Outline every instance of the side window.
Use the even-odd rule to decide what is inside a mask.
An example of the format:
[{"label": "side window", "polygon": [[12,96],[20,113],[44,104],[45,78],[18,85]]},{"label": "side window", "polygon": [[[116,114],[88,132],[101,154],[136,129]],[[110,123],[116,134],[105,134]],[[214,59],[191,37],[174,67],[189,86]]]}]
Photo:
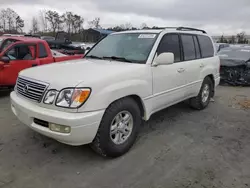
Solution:
[{"label": "side window", "polygon": [[186,61],[196,59],[195,45],[194,43],[193,36],[191,35],[181,35],[182,44],[183,44],[184,60]]},{"label": "side window", "polygon": [[197,59],[201,58],[201,53],[199,45],[198,40],[196,36],[193,36],[195,46],[196,56]]},{"label": "side window", "polygon": [[213,43],[212,43],[211,39],[207,36],[202,35],[198,35],[198,40],[200,45],[202,57],[205,58],[209,57],[213,57],[214,53]]},{"label": "side window", "polygon": [[5,56],[9,57],[10,60],[31,60],[35,59],[35,49],[36,49],[34,45],[16,45],[12,47],[5,53]]},{"label": "side window", "polygon": [[162,39],[157,50],[157,53],[158,55],[165,52],[170,52],[174,53],[175,62],[180,62],[181,58],[180,47],[179,36],[176,34],[166,34]]},{"label": "side window", "polygon": [[45,47],[44,44],[40,43],[38,44],[39,52],[39,58],[43,58],[48,57],[48,55]]}]

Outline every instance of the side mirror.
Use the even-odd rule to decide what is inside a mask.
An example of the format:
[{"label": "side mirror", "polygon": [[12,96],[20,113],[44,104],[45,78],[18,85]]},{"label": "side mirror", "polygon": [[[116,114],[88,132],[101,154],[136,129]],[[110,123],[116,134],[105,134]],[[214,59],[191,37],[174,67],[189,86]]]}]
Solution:
[{"label": "side mirror", "polygon": [[88,47],[87,46],[86,50],[90,50],[92,48]]},{"label": "side mirror", "polygon": [[166,65],[173,64],[174,62],[174,54],[170,52],[166,52],[168,53],[162,53],[157,57],[155,59],[153,65],[155,66],[162,65]]},{"label": "side mirror", "polygon": [[5,56],[4,56],[0,58],[0,62],[1,61],[5,63],[9,63],[10,61],[9,57]]}]

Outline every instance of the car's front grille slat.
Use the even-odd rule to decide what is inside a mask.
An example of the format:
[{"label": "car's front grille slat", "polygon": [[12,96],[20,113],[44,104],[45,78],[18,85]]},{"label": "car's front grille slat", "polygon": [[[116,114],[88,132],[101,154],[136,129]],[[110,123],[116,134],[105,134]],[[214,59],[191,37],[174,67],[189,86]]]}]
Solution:
[{"label": "car's front grille slat", "polygon": [[41,101],[46,90],[48,86],[48,84],[47,83],[37,82],[36,81],[24,78],[18,77],[16,85],[16,92],[24,97],[34,101],[39,102]]},{"label": "car's front grille slat", "polygon": [[30,96],[30,97],[39,99],[40,96],[39,95],[35,95],[31,93],[29,93],[29,95],[23,91],[22,90],[20,87],[17,87],[18,92],[21,93],[26,96]]},{"label": "car's front grille slat", "polygon": [[38,83],[34,81],[27,80],[19,77],[18,80],[19,78],[19,82],[20,81],[27,84],[28,82],[28,84],[32,84],[42,87],[46,87],[46,85],[39,83]]},{"label": "car's front grille slat", "polygon": [[27,84],[35,88],[43,90],[46,86],[45,87],[43,86],[38,85],[31,83],[25,82],[18,80],[19,82],[19,84],[26,85]]}]

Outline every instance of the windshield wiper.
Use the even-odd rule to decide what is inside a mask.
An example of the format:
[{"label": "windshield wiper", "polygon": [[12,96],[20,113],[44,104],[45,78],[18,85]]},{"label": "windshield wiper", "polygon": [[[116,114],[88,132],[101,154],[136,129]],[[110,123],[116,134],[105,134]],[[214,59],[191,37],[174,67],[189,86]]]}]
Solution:
[{"label": "windshield wiper", "polygon": [[132,61],[123,57],[113,56],[108,57],[110,56],[105,56],[102,58],[106,59],[110,59],[114,60],[127,62],[131,63]]},{"label": "windshield wiper", "polygon": [[98,59],[102,59],[104,58],[97,56],[92,55],[88,56],[84,56],[88,58]]}]

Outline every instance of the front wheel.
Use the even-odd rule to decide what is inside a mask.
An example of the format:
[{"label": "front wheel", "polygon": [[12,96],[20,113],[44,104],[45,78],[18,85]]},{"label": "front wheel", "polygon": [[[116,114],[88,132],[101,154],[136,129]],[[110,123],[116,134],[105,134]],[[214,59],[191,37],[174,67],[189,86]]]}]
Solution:
[{"label": "front wheel", "polygon": [[189,102],[190,106],[195,109],[200,110],[204,109],[205,108],[209,105],[210,100],[213,94],[213,83],[211,79],[212,78],[206,77],[203,82],[199,93],[198,96],[195,97],[190,99]]},{"label": "front wheel", "polygon": [[142,123],[140,110],[138,106],[135,101],[131,98],[123,98],[111,104],[107,109],[103,117],[101,122],[96,136],[94,140],[91,145],[94,151],[103,156],[112,157],[117,157],[122,155],[128,151],[132,146],[136,140],[141,122]]}]

